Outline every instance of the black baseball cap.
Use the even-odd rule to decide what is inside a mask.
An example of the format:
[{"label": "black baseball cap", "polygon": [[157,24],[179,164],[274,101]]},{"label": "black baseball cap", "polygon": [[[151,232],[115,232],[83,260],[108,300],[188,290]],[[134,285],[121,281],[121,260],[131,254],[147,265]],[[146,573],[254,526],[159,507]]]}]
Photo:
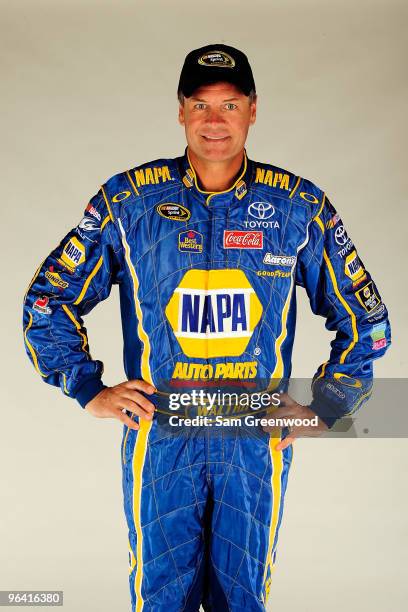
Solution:
[{"label": "black baseball cap", "polygon": [[203,85],[223,81],[231,83],[237,86],[245,95],[249,95],[252,89],[255,93],[255,84],[252,72],[247,56],[241,51],[233,47],[218,43],[205,46],[192,51],[186,56],[180,77],[177,93],[182,93],[186,98],[190,97],[197,88]]}]

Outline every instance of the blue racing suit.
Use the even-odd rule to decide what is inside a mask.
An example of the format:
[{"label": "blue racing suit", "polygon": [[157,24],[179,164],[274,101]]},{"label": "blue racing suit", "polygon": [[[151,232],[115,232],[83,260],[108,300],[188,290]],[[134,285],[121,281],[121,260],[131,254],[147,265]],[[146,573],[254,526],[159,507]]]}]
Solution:
[{"label": "blue racing suit", "polygon": [[[277,167],[245,159],[233,187],[220,193],[205,192],[200,186],[187,152],[181,158],[156,160],[111,177],[90,201],[78,226],[73,228],[38,268],[26,294],[24,308],[24,334],[27,353],[42,378],[85,406],[104,386],[101,380],[103,364],[91,357],[82,317],[109,295],[112,284],[119,284],[124,344],[124,362],[127,378],[150,381],[158,391],[150,398],[159,408],[170,388],[193,383],[219,385],[236,380],[261,381],[269,388],[290,376],[296,316],[296,284],[306,288],[313,312],[325,317],[327,329],[336,331],[328,361],[319,367],[314,377],[312,408],[331,428],[337,419],[356,410],[371,393],[373,359],[382,356],[391,342],[387,311],[340,218],[324,192],[309,181]],[[160,425],[157,414],[152,422],[140,419],[139,431],[124,427],[122,449],[124,505],[129,531],[130,588],[133,610],[198,610],[201,601],[206,610],[264,610],[271,580],[292,448],[276,451],[276,440],[259,428],[243,434],[239,427],[229,436],[224,431],[174,435]]]}]

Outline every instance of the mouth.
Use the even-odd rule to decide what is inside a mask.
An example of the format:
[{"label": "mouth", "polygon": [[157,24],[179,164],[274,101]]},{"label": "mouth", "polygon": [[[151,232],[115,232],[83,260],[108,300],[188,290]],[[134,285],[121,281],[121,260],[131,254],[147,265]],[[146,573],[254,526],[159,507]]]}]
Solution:
[{"label": "mouth", "polygon": [[230,137],[228,136],[224,136],[206,135],[202,135],[202,138],[209,142],[221,142],[225,141]]}]

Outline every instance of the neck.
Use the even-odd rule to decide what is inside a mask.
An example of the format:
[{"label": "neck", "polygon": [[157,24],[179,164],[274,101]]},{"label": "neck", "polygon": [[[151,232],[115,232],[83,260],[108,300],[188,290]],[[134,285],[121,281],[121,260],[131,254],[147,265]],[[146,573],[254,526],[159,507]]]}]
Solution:
[{"label": "neck", "polygon": [[244,150],[240,151],[237,155],[230,159],[223,161],[212,162],[197,157],[189,147],[188,152],[190,161],[204,191],[217,192],[228,190],[234,183],[241,167],[244,156]]}]

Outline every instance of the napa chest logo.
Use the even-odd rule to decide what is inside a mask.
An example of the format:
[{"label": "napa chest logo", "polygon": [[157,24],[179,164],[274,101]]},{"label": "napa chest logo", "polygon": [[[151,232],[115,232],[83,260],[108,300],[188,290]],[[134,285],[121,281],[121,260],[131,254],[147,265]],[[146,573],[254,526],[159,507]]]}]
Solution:
[{"label": "napa chest logo", "polygon": [[186,273],[170,299],[165,310],[167,318],[184,353],[187,357],[204,358],[238,356],[244,352],[262,315],[263,308],[254,290],[243,271],[235,269],[222,270],[190,270]]}]

